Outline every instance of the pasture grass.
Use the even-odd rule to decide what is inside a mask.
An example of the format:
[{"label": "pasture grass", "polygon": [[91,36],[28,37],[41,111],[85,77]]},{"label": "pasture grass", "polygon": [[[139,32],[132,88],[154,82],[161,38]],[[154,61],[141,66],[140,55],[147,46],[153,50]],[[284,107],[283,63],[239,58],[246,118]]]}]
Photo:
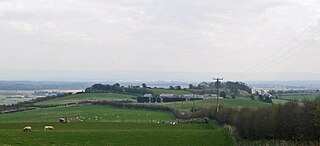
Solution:
[{"label": "pasture grass", "polygon": [[[153,145],[158,146],[166,145],[167,146],[195,146],[200,145],[204,146],[208,145],[225,146],[233,145],[231,138],[226,130],[213,123],[205,124],[175,124],[177,125],[168,124],[167,122],[176,120],[172,114],[167,112],[137,109],[115,108],[110,106],[94,105],[84,105],[80,106],[65,106],[40,109],[0,115],[0,145],[99,145],[122,146],[132,145],[147,146]],[[65,124],[58,123],[60,117],[68,117],[69,122]],[[52,131],[44,131],[43,127],[47,125],[52,125],[55,129]],[[24,126],[32,126],[32,132],[21,132]],[[164,124],[159,121],[167,121]]]},{"label": "pasture grass", "polygon": [[272,99],[273,103],[276,104],[284,104],[292,100],[300,101],[307,100],[313,100],[317,98],[318,97],[320,97],[320,94],[308,93],[295,93],[289,94],[289,93],[287,94],[275,95],[278,96],[278,99]]},{"label": "pasture grass", "polygon": [[[130,145],[131,146],[151,146],[149,145],[158,146],[162,145],[171,146],[195,146],[200,145],[204,146],[208,145],[223,146],[233,146],[232,141],[228,133],[225,129],[215,129],[209,124],[179,124],[175,125],[167,124],[145,123],[116,123],[94,122],[84,122],[82,123],[70,123],[66,124],[52,123],[0,123],[0,144],[3,145],[99,145],[122,146]],[[52,125],[55,127],[54,131],[43,131],[43,125]],[[32,125],[32,132],[22,132],[22,128],[27,125]]]},{"label": "pasture grass", "polygon": [[[228,99],[219,99],[219,105],[224,107],[237,108],[245,108],[243,107],[251,108],[255,108],[264,107],[272,105],[273,104],[257,101],[253,100],[244,98],[240,98],[234,99],[226,98]],[[181,110],[182,111],[187,111],[185,112],[191,111],[193,105],[193,101],[185,101],[183,102],[177,102],[163,103],[159,103],[157,104],[163,105]],[[195,108],[207,108],[214,105],[217,105],[217,100],[215,99],[211,99],[209,100],[196,100],[195,103]]]},{"label": "pasture grass", "polygon": [[277,104],[284,104],[288,102],[288,100],[278,99],[272,99],[272,103]]},{"label": "pasture grass", "polygon": [[103,101],[122,100],[134,100],[131,98],[136,97],[132,95],[113,93],[84,93],[82,94],[77,94],[64,97],[60,98],[53,99],[36,103],[34,104],[37,105],[52,105],[59,104],[72,103],[76,103],[82,101]]},{"label": "pasture grass", "polygon": [[305,100],[314,100],[315,98],[320,96],[320,94],[285,94],[281,95],[278,95],[277,94],[278,98],[288,100],[296,100],[300,101]]},{"label": "pasture grass", "polygon": [[[87,93],[83,94],[72,95],[58,99],[54,99],[37,103],[35,104],[38,105],[46,105],[63,104],[82,101],[89,100],[94,101],[98,101],[107,100],[107,101],[123,99],[121,100],[132,100],[132,95],[121,94],[113,93]],[[271,105],[272,104],[257,101],[246,98],[238,98],[234,99],[228,98],[226,99],[219,99],[219,103],[221,106],[235,108],[244,108],[242,107],[254,108],[263,107]],[[171,107],[185,112],[189,112],[192,108],[192,101],[186,101],[184,102],[180,102],[160,103],[156,103],[156,105],[159,105]],[[199,100],[195,101],[195,108],[207,108],[213,105],[216,105],[216,99],[213,99],[209,100]],[[173,93],[170,91],[180,92],[180,94],[184,94],[183,93],[187,94],[189,92],[187,91],[180,90],[158,89],[151,89],[153,90],[157,90],[157,92],[162,93]],[[115,118],[109,115],[109,120],[111,117],[111,121],[115,119]],[[139,117],[133,117],[137,120],[142,119]],[[1,123],[1,118],[0,121]]]},{"label": "pasture grass", "polygon": [[147,110],[139,109],[115,108],[110,106],[105,106],[96,105],[92,106],[78,106],[56,107],[43,109],[39,109],[14,113],[0,115],[0,123],[23,122],[58,122],[60,117],[68,117],[69,122],[151,122],[166,121],[170,121],[175,120],[174,116],[168,112]]}]

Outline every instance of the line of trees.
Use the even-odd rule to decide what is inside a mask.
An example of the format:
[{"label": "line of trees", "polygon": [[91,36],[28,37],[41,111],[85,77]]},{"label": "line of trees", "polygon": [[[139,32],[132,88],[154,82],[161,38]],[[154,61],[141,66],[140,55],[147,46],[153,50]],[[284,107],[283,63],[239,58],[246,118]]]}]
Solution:
[{"label": "line of trees", "polygon": [[148,87],[144,84],[141,86],[143,86],[142,88],[139,86],[127,86],[129,87],[119,86],[121,85],[117,83],[113,85],[105,84],[95,84],[90,87],[85,89],[85,92],[88,93],[101,93],[112,92],[116,93],[133,94],[142,94],[140,95],[147,94],[153,94],[153,92],[147,88]]},{"label": "line of trees", "polygon": [[209,108],[209,117],[217,120],[218,124],[226,124],[234,126],[237,130],[238,135],[243,138],[256,140],[259,139],[273,139],[296,140],[317,140],[320,136],[320,98],[318,98],[314,101],[303,101],[302,104],[295,102],[289,102],[283,105],[274,105],[270,107],[261,108],[257,109],[252,109],[244,108],[239,110],[230,108],[221,107],[218,113],[216,112],[216,108],[214,107]]},{"label": "line of trees", "polygon": [[229,81],[225,83],[224,82],[224,87],[227,89],[235,91],[234,90],[236,89],[245,91],[251,94],[251,90],[252,90],[246,83],[242,82],[233,82]]},{"label": "line of trees", "polygon": [[242,82],[231,82],[233,81],[221,82],[219,80],[218,84],[217,82],[205,82],[205,81],[200,83],[196,86],[192,85],[194,84],[189,84],[189,89],[212,89],[217,87],[215,86],[219,85],[220,88],[225,88],[230,89],[235,88],[246,91],[249,93],[251,93],[251,89],[246,83]]},{"label": "line of trees", "polygon": [[228,81],[226,82],[202,82],[195,86],[193,84],[189,84],[189,89],[196,89],[201,90],[202,94],[209,94],[214,93],[217,86],[219,86],[221,88],[229,91],[233,97],[235,97],[239,95],[239,91],[242,90],[248,92],[250,95],[252,90],[246,83],[242,82],[234,82]]}]

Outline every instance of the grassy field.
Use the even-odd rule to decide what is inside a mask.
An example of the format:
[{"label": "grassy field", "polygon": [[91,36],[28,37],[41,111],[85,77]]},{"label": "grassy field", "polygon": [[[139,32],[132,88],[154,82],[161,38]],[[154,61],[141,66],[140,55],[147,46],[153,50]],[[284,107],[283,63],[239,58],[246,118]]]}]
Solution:
[{"label": "grassy field", "polygon": [[[241,108],[245,107],[252,108],[257,108],[262,107],[269,106],[272,104],[251,100],[252,99],[238,98],[236,99],[219,99],[219,103],[221,106],[235,108]],[[192,108],[193,102],[191,101],[187,101],[185,102],[163,103],[159,103],[159,104],[171,107],[184,111],[190,111]],[[201,100],[195,101],[195,108],[202,108],[209,107],[213,105],[216,105],[217,102],[216,99],[213,99],[209,100]]]},{"label": "grassy field", "polygon": [[[99,145],[122,146],[133,145],[142,146],[164,146],[162,145],[171,146],[199,146],[197,145],[206,146],[212,145],[219,146],[233,146],[232,141],[225,129],[215,129],[209,124],[179,124],[175,125],[167,124],[145,123],[120,123],[88,122],[84,122],[82,123],[70,123],[66,124],[50,123],[0,123],[0,144],[3,145]],[[56,129],[53,131],[43,131],[43,125],[53,125]],[[30,133],[22,132],[22,128],[27,125],[31,125],[33,128]]]},{"label": "grassy field", "polygon": [[300,101],[305,99],[308,100],[314,100],[315,98],[320,96],[320,94],[284,94],[282,95],[278,95],[277,94],[278,98],[289,100],[300,100]]},{"label": "grassy field", "polygon": [[[54,99],[40,102],[39,102],[34,105],[53,105],[57,104],[76,103],[82,101],[99,101],[106,100],[104,101],[119,100],[128,100],[137,101],[133,99],[134,95],[123,94],[113,93],[85,93],[83,94],[78,94],[65,97],[61,98]],[[151,90],[156,94],[160,95],[160,94],[164,93],[165,94],[175,94],[179,95],[184,94],[190,94],[190,92],[188,91],[178,90],[160,89],[149,89]]]},{"label": "grassy field", "polygon": [[8,96],[0,95],[0,105],[4,105],[15,104],[19,102],[30,101],[28,100],[34,99],[37,97],[23,98],[5,98]]},{"label": "grassy field", "polygon": [[278,99],[272,99],[273,103],[276,104],[284,104],[290,101],[291,100],[295,100],[299,101],[306,100],[314,100],[315,98],[320,96],[320,94],[309,94],[305,93],[307,94],[287,94],[277,95],[278,97]]},{"label": "grassy field", "polygon": [[[176,120],[170,113],[157,111],[129,109],[121,108],[115,108],[108,106],[99,106],[87,105],[85,106],[77,106],[59,107],[44,109],[40,109],[15,113],[0,115],[0,145],[99,145],[122,146],[132,145],[147,146],[151,145],[160,146],[164,145],[169,146],[195,146],[200,145],[233,146],[232,141],[227,131],[214,123],[202,124],[168,124],[167,122]],[[70,122],[66,124],[62,124],[58,123],[59,118],[67,115]],[[44,125],[51,125],[55,127],[54,131],[43,131]],[[22,132],[23,127],[32,125],[32,132]],[[166,123],[156,123],[160,120],[166,120]],[[146,119],[153,119],[158,121],[151,121]],[[145,119],[142,122],[141,118]]]},{"label": "grassy field", "polygon": [[[37,103],[35,104],[38,105],[45,105],[58,104],[69,103],[87,100],[111,100],[126,99],[131,100],[132,96],[130,95],[111,93],[91,93],[87,94],[81,94],[68,96],[63,98],[50,100]],[[239,98],[233,99],[227,98],[229,99],[221,99],[219,100],[219,104],[225,107],[240,108],[246,107],[251,108],[255,108],[272,105],[270,104],[252,100],[247,98]],[[192,107],[192,101],[189,101],[185,102],[181,102],[161,103],[157,103],[160,105],[172,107],[183,111],[190,111]],[[204,108],[208,107],[212,105],[216,105],[216,101],[217,100],[214,99],[210,100],[203,100],[195,101],[195,107],[198,108]],[[160,89],[154,89],[156,90],[160,93],[164,93],[165,92],[169,93],[170,91],[174,91],[182,93],[187,92],[185,91],[174,90]]]},{"label": "grassy field", "polygon": [[275,104],[284,104],[288,102],[288,100],[278,99],[272,99],[272,102]]},{"label": "grassy field", "polygon": [[149,90],[153,91],[154,94],[159,94],[157,95],[164,94],[174,94],[178,95],[187,94],[191,94],[191,93],[190,91],[178,90],[163,89],[157,88],[153,88]]},{"label": "grassy field", "polygon": [[[36,105],[48,105],[59,104],[70,103],[88,100],[96,100],[94,101],[101,100],[115,100],[124,99],[131,100],[132,96],[130,95],[111,93],[89,93],[87,94],[83,94],[73,95],[62,98],[44,101],[42,102],[36,103]],[[240,98],[232,99],[229,98],[225,99],[221,99],[219,100],[219,104],[225,107],[240,108],[246,107],[251,108],[255,108],[267,106],[271,105],[272,104],[252,100],[247,98]],[[182,102],[160,103],[156,103],[159,105],[167,106],[178,109],[184,111],[190,111],[192,107],[192,101],[188,101],[186,102]],[[211,99],[213,100],[201,100],[195,101],[195,107],[198,108],[206,108],[212,105],[216,105],[216,99]],[[176,92],[180,92],[180,94],[187,93],[189,92],[185,91],[176,90],[158,89],[153,89],[160,93],[170,93],[170,91],[175,91],[177,95],[178,93]],[[281,101],[279,100],[279,102],[283,102]]]},{"label": "grassy field", "polygon": [[114,100],[134,100],[131,98],[135,96],[125,94],[111,93],[86,93],[84,94],[79,94],[68,96],[63,98],[59,98],[45,101],[36,103],[36,105],[49,105],[58,104],[69,103],[73,103],[81,101],[91,100],[92,101],[107,100],[109,101]]},{"label": "grassy field", "polygon": [[44,109],[40,109],[15,113],[0,115],[0,123],[21,122],[25,123],[28,122],[58,122],[60,117],[65,117],[66,115],[71,122],[122,122],[150,122],[167,121],[171,121],[176,119],[169,113],[160,111],[142,110],[131,109],[119,108],[115,108],[108,106],[72,106],[68,107],[59,107]]}]

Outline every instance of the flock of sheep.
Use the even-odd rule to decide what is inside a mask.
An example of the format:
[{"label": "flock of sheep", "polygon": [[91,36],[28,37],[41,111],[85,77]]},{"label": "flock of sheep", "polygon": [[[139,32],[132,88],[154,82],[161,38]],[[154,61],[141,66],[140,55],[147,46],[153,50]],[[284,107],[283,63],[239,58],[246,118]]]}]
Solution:
[{"label": "flock of sheep", "polygon": [[[23,128],[23,132],[31,132],[32,128],[31,126],[27,126]],[[54,127],[52,126],[44,126],[44,131],[46,131],[50,130],[50,131],[54,130]]]},{"label": "flock of sheep", "polygon": [[[74,118],[71,118],[71,120],[75,120],[83,122],[84,121],[87,119],[87,120],[91,120],[90,116],[89,118],[87,118],[83,116],[78,116]],[[44,125],[44,131],[52,131],[55,129],[53,128],[55,127],[51,126],[46,125],[45,127]],[[23,128],[23,132],[31,132],[32,128],[31,126],[27,126]],[[97,120],[95,121],[101,120],[104,118],[99,116],[93,116],[95,117],[91,119],[93,120]],[[60,118],[60,123],[67,123],[68,120],[65,118]],[[174,125],[178,124],[175,122],[170,122],[169,124]],[[120,118],[120,116],[116,116],[116,118]],[[159,123],[166,123],[164,122],[156,122]],[[114,116],[116,115],[112,114],[110,115]],[[104,114],[105,116],[108,114]],[[150,114],[146,114],[147,116]],[[140,113],[139,116],[140,118]]]}]

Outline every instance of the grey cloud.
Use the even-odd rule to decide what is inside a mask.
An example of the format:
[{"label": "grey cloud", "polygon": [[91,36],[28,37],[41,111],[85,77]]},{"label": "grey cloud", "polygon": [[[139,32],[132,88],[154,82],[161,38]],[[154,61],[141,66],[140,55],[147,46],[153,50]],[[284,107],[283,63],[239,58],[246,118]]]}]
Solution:
[{"label": "grey cloud", "polygon": [[[241,72],[261,61],[281,47],[285,42],[293,38],[298,39],[282,51],[290,50],[296,43],[300,43],[300,48],[306,48],[308,42],[303,40],[312,39],[310,34],[318,31],[319,26],[315,25],[306,33],[297,38],[295,38],[305,27],[315,22],[320,14],[320,2],[312,0],[270,0],[266,1],[258,0],[203,0],[199,1],[193,0],[59,0],[55,1],[39,0],[0,0],[0,55],[0,67],[6,69],[15,69],[20,68],[24,69],[79,70],[99,70],[108,71],[117,70],[140,71],[165,71],[188,72],[217,72],[218,67],[220,72]],[[292,71],[302,70],[292,65],[281,65],[271,68],[267,72],[278,72],[280,68]],[[316,53],[306,49],[305,56],[297,56],[303,59],[304,64],[309,63]],[[304,67],[305,71],[314,71],[312,67]],[[12,58],[16,60],[9,62],[5,61]],[[298,62],[294,60],[289,60],[294,64]],[[320,69],[315,71],[320,73]]]}]

